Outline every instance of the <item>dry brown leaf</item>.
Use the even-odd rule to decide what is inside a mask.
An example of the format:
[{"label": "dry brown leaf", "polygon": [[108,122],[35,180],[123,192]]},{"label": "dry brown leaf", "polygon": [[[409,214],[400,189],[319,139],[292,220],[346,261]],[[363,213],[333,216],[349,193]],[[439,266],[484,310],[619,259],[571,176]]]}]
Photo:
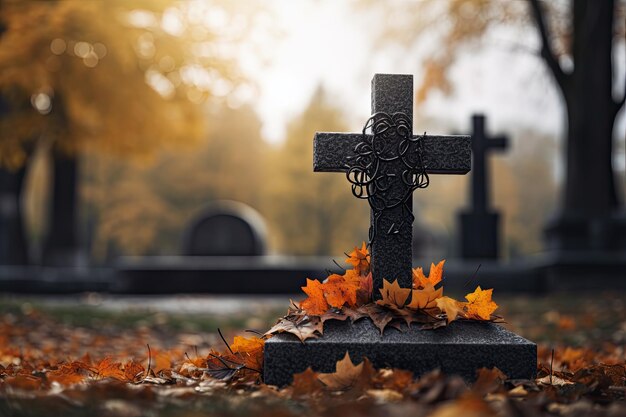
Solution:
[{"label": "dry brown leaf", "polygon": [[325,374],[323,373],[319,374],[319,380],[325,385],[328,390],[335,391],[361,390],[370,384],[375,371],[369,361],[365,359],[360,364],[356,365],[353,363],[347,351],[344,357],[336,363],[336,369],[334,373]]},{"label": "dry brown leaf", "polygon": [[463,314],[463,305],[456,300],[446,296],[435,299],[438,308],[446,314],[447,322],[448,324],[456,319],[458,315]]},{"label": "dry brown leaf", "polygon": [[381,294],[382,298],[376,302],[378,304],[382,306],[391,306],[400,308],[404,307],[408,298],[411,293],[411,288],[402,288],[398,283],[397,279],[391,283],[387,280],[383,280],[383,288],[379,290]]},{"label": "dry brown leaf", "polygon": [[319,373],[315,372],[310,367],[301,373],[295,374],[294,373],[292,385],[292,395],[296,397],[302,397],[313,396],[321,392],[324,386],[322,382],[319,379]]},{"label": "dry brown leaf", "polygon": [[472,386],[472,391],[481,395],[492,393],[503,388],[503,383],[507,378],[505,374],[497,368],[495,367],[490,369],[484,368],[477,370],[477,379]]},{"label": "dry brown leaf", "polygon": [[95,365],[95,370],[98,376],[102,378],[112,378],[120,380],[125,380],[126,378],[124,371],[121,368],[121,362],[114,362],[111,357],[106,357],[101,361]]},{"label": "dry brown leaf", "polygon": [[323,323],[319,316],[311,316],[304,314],[292,314],[280,319],[269,331],[264,334],[267,336],[285,332],[293,334],[302,341],[304,341],[310,338],[317,338],[323,333]]},{"label": "dry brown leaf", "polygon": [[362,313],[366,316],[370,318],[375,325],[380,331],[382,336],[385,327],[395,318],[394,313],[391,309],[385,307],[374,303],[370,303],[365,305],[358,308],[358,311]]},{"label": "dry brown leaf", "polygon": [[436,300],[442,296],[443,292],[443,287],[436,289],[430,284],[426,284],[426,286],[422,289],[411,290],[412,297],[410,302],[407,307],[414,310],[430,309],[437,306]]}]

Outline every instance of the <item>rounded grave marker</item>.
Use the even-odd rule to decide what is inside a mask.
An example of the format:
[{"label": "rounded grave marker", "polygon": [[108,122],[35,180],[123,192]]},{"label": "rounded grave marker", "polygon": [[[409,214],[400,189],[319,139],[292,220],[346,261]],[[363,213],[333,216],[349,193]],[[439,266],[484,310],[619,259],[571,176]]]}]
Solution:
[{"label": "rounded grave marker", "polygon": [[232,201],[218,201],[212,203],[203,210],[191,223],[185,234],[183,242],[183,254],[190,256],[260,256],[265,254],[266,248],[266,232],[265,223],[261,215],[251,207],[243,203]]}]

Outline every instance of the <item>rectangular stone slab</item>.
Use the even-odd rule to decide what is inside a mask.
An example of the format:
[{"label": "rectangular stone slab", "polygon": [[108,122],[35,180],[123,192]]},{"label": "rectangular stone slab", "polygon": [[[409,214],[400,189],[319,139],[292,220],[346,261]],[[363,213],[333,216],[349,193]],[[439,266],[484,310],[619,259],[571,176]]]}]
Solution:
[{"label": "rectangular stone slab", "polygon": [[453,322],[449,326],[433,330],[420,330],[416,325],[404,332],[388,327],[381,338],[379,331],[369,319],[362,319],[355,323],[332,320],[325,323],[323,337],[302,342],[291,334],[279,334],[266,341],[264,352],[264,379],[267,384],[281,386],[289,384],[294,374],[302,372],[310,366],[316,371],[325,373],[334,372],[336,363],[348,351],[353,362],[360,363],[366,356],[376,368],[390,367],[411,370],[417,377],[437,367],[447,374],[456,374],[468,381],[474,380],[478,369],[484,367],[490,368],[497,367],[511,379],[532,379],[536,372],[537,348],[535,344],[493,323],[465,322]]}]

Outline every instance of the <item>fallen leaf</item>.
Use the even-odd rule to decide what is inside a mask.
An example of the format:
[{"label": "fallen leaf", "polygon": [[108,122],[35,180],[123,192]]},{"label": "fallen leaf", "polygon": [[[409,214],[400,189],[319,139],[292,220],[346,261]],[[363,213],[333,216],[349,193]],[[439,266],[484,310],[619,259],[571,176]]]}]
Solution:
[{"label": "fallen leaf", "polygon": [[308,298],[301,302],[300,307],[312,315],[320,315],[328,310],[329,306],[324,295],[324,285],[318,280],[306,279],[307,285],[301,289],[308,295]]},{"label": "fallen leaf", "polygon": [[370,255],[365,242],[363,242],[361,248],[355,247],[353,251],[349,255],[345,262],[352,265],[354,270],[360,275],[368,275],[370,268]]},{"label": "fallen leaf", "polygon": [[85,363],[81,361],[71,361],[73,362],[63,363],[55,370],[50,371],[47,375],[47,377],[50,381],[54,381],[62,385],[70,385],[84,381],[89,376],[93,373],[93,369]]},{"label": "fallen leaf", "polygon": [[435,299],[438,308],[446,314],[447,323],[454,321],[459,314],[462,314],[463,310],[463,306],[458,301],[446,296]]},{"label": "fallen leaf", "polygon": [[509,389],[508,395],[511,397],[524,397],[528,395],[528,391],[521,385],[520,385],[516,387],[510,390]]},{"label": "fallen leaf", "polygon": [[124,375],[126,380],[132,382],[143,375],[146,369],[139,363],[134,361],[129,361],[124,365],[123,369]]},{"label": "fallen leaf", "polygon": [[412,297],[410,302],[407,307],[414,310],[429,309],[437,306],[436,300],[442,296],[443,292],[443,287],[436,289],[429,283],[422,289],[411,290]]},{"label": "fallen leaf", "polygon": [[369,384],[374,373],[374,369],[369,361],[365,359],[360,364],[356,365],[353,363],[347,351],[344,357],[336,363],[336,369],[334,373],[327,374],[323,373],[319,374],[319,379],[330,391],[346,391],[352,389],[362,389]]},{"label": "fallen leaf", "polygon": [[354,282],[347,281],[344,277],[336,274],[333,274],[328,277],[326,281],[322,284],[324,295],[328,304],[333,307],[340,308],[346,304],[350,306],[355,306],[357,301],[357,292],[359,288],[359,284]]},{"label": "fallen leaf", "polygon": [[477,370],[477,378],[475,382],[472,386],[472,391],[481,395],[492,393],[502,388],[504,382],[508,377],[501,371],[495,367],[490,369],[486,368],[481,368]]},{"label": "fallen leaf", "polygon": [[263,368],[263,359],[264,339],[257,337],[252,337],[248,338],[240,336],[236,336],[231,346],[231,350],[242,357],[244,365],[251,369],[261,371]]},{"label": "fallen leaf", "polygon": [[413,288],[417,289],[425,287],[430,284],[430,285],[435,286],[442,280],[443,274],[443,267],[446,260],[442,260],[436,266],[433,262],[431,265],[428,278],[425,276],[422,267],[420,267],[413,269]]},{"label": "fallen leaf", "polygon": [[555,375],[548,375],[544,377],[536,380],[537,383],[543,385],[561,386],[568,385],[572,385],[575,383],[574,382],[566,380],[562,378]]},{"label": "fallen leaf", "polygon": [[95,371],[99,377],[104,378],[112,378],[120,380],[124,380],[126,379],[124,371],[121,368],[121,362],[114,362],[111,357],[106,357],[95,365]]},{"label": "fallen leaf", "polygon": [[347,281],[358,287],[357,294],[357,304],[362,305],[370,302],[372,297],[373,285],[372,275],[371,272],[364,276],[357,273],[355,270],[351,269],[352,270],[347,270],[343,277]]},{"label": "fallen leaf", "polygon": [[324,385],[318,378],[319,374],[313,371],[311,367],[310,367],[301,373],[295,374],[294,373],[292,385],[292,394],[296,397],[301,397],[312,396],[318,393],[323,389]]},{"label": "fallen leaf", "polygon": [[466,305],[467,310],[467,314],[469,318],[486,320],[490,320],[491,314],[499,307],[496,303],[492,301],[492,293],[493,289],[484,290],[483,291],[479,285],[474,292],[466,295],[465,298],[469,301]]},{"label": "fallen leaf", "polygon": [[370,318],[374,324],[380,331],[381,335],[382,335],[385,328],[396,316],[395,316],[393,311],[390,309],[375,303],[371,303],[365,305],[358,308],[358,311],[362,313],[366,316]]},{"label": "fallen leaf", "polygon": [[396,307],[401,308],[406,304],[407,299],[411,293],[411,288],[402,288],[398,283],[397,279],[392,283],[386,280],[383,280],[383,288],[379,290],[381,294],[382,298],[375,303],[384,306],[392,306]]},{"label": "fallen leaf", "polygon": [[481,417],[496,416],[495,412],[483,398],[470,393],[462,395],[458,400],[447,403],[437,409],[434,413],[430,414],[430,417],[456,417],[460,416],[467,417]]},{"label": "fallen leaf", "polygon": [[302,342],[310,338],[317,338],[323,333],[323,323],[319,316],[311,316],[304,314],[292,314],[280,319],[269,331],[264,334],[268,336],[279,333],[287,332],[297,336]]},{"label": "fallen leaf", "polygon": [[373,399],[379,404],[384,404],[386,403],[402,401],[403,395],[399,392],[395,390],[389,389],[371,389],[366,391],[366,393],[369,397]]}]

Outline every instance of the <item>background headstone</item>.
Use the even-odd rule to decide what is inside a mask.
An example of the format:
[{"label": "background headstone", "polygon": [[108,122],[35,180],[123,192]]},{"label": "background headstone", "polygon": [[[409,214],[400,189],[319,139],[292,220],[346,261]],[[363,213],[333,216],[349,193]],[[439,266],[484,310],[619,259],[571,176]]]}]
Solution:
[{"label": "background headstone", "polygon": [[479,114],[472,117],[473,130],[472,135],[472,157],[471,190],[470,197],[471,207],[459,214],[460,224],[460,254],[463,259],[497,259],[500,253],[499,246],[499,230],[500,216],[498,212],[490,208],[490,184],[489,165],[486,157],[491,150],[506,150],[508,139],[504,136],[488,137],[485,130],[486,119],[484,115]]},{"label": "background headstone", "polygon": [[199,214],[187,229],[183,242],[183,255],[194,256],[261,256],[266,254],[266,228],[262,217],[256,210],[242,203],[231,201],[218,201],[212,203]]}]

